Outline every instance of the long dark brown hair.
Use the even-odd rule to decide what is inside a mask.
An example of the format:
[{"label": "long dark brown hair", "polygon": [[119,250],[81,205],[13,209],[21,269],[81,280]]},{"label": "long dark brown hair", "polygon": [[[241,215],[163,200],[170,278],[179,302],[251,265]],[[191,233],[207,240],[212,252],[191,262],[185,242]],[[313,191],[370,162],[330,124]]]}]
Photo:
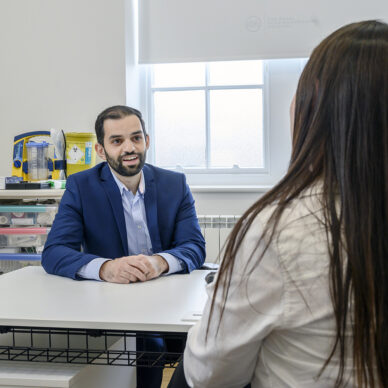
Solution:
[{"label": "long dark brown hair", "polygon": [[[223,290],[220,320],[224,311],[236,258],[243,239],[256,216],[268,205],[277,204],[255,249],[263,240],[267,249],[271,242],[280,218],[285,208],[305,190],[320,181],[323,186],[322,200],[330,261],[330,288],[336,323],[336,337],[334,346],[321,370],[327,366],[335,352],[339,352],[340,361],[336,387],[343,386],[347,352],[352,351],[356,382],[359,387],[386,387],[388,383],[388,108],[388,25],[378,21],[366,21],[347,25],[332,33],[315,48],[300,78],[296,94],[292,154],[287,174],[274,188],[263,196],[246,211],[231,233],[226,245],[212,300],[208,328],[214,309],[215,300],[221,285]],[[345,337],[348,320],[352,322],[352,349],[346,349]]]}]

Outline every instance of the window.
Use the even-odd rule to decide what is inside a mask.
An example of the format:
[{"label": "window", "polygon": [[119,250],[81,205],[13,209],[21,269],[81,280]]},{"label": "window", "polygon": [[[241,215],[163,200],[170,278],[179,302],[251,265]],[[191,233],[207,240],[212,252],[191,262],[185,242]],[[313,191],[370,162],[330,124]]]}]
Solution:
[{"label": "window", "polygon": [[149,66],[148,75],[148,126],[151,137],[151,149],[148,156],[150,162],[161,167],[185,172],[191,185],[271,185],[281,178],[286,170],[290,153],[290,137],[288,107],[296,88],[297,81],[305,61],[297,59],[264,61],[259,60],[201,63],[163,64]]},{"label": "window", "polygon": [[154,65],[153,69],[151,90],[152,96],[155,163],[159,166],[169,168],[182,168],[189,171],[202,170],[221,172],[232,168],[259,169],[264,167],[263,154],[263,74],[261,61],[239,61],[235,62],[172,64]]}]

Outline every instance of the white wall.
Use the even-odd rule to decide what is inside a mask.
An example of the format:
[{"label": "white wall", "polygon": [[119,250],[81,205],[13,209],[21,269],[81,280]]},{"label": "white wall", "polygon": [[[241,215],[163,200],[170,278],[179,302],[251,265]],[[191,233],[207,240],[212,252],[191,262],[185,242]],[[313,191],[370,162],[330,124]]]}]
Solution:
[{"label": "white wall", "polygon": [[0,0],[0,151],[0,175],[11,175],[13,137],[18,134],[34,130],[47,130],[53,127],[69,131],[93,132],[95,118],[99,112],[110,105],[126,103],[125,78],[125,65],[124,0]]},{"label": "white wall", "polygon": [[191,189],[195,202],[196,210],[198,215],[242,215],[248,208],[251,205],[263,195],[263,190],[245,191],[203,191],[198,191],[195,187]]}]

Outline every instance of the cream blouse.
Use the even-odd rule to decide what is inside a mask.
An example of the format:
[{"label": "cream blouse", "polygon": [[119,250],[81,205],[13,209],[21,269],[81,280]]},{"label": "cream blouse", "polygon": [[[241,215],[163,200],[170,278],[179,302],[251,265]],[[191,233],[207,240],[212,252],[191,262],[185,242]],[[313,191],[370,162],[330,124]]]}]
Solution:
[{"label": "cream blouse", "polygon": [[[242,387],[251,381],[252,387],[273,388],[291,387],[296,388],[314,388],[333,387],[338,373],[338,355],[336,354],[320,376],[320,371],[332,349],[336,331],[333,308],[329,288],[329,260],[326,235],[322,221],[322,211],[318,189],[308,191],[286,209],[281,217],[275,237],[258,265],[258,258],[265,244],[261,243],[250,262],[248,260],[261,235],[265,224],[275,208],[269,207],[255,219],[242,243],[235,265],[223,317],[217,334],[222,291],[218,293],[214,312],[210,325],[207,343],[205,337],[214,283],[210,284],[207,289],[209,297],[202,319],[189,332],[184,358],[184,369],[186,378],[190,387]],[[348,387],[352,387],[352,360],[349,356],[345,373]]]}]

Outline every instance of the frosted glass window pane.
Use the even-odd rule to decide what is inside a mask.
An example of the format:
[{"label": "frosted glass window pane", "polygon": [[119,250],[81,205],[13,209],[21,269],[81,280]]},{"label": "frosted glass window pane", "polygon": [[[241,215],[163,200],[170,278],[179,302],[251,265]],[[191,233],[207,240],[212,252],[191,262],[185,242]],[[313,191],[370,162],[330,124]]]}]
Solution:
[{"label": "frosted glass window pane", "polygon": [[210,92],[210,137],[211,159],[210,163],[211,167],[233,167],[233,165],[237,165],[242,168],[247,167],[253,167],[258,168],[263,167],[263,120],[262,97],[262,90],[253,89],[245,90],[239,89],[235,90],[218,90]]},{"label": "frosted glass window pane", "polygon": [[153,66],[154,73],[153,74],[153,87],[180,87],[205,86],[205,70],[206,68],[204,63],[185,63],[183,64],[159,64]]},{"label": "frosted glass window pane", "polygon": [[238,85],[263,84],[263,61],[229,61],[227,62],[213,62],[209,64],[209,85],[215,86],[216,85]]},{"label": "frosted glass window pane", "polygon": [[185,167],[205,167],[206,131],[205,106],[205,91],[171,91],[169,92],[154,92],[155,153],[155,159],[156,165],[163,167],[174,167],[178,165]]}]

